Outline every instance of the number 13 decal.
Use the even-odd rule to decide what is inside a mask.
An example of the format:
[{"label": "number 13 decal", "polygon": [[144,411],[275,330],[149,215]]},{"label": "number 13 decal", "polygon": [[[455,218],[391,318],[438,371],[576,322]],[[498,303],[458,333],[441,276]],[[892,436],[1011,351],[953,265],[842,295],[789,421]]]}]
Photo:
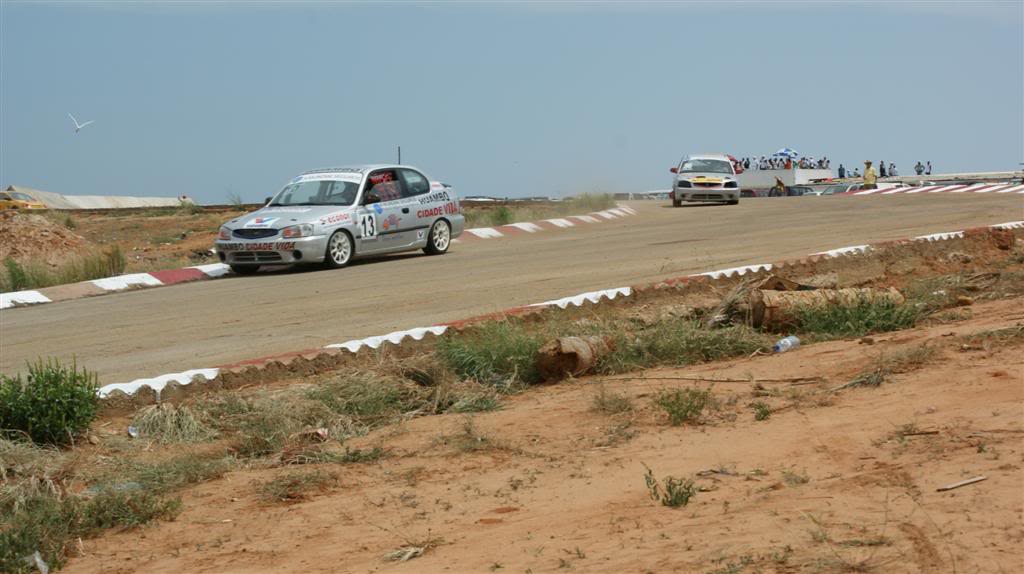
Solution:
[{"label": "number 13 decal", "polygon": [[361,215],[360,226],[362,237],[367,238],[371,238],[377,236],[377,224],[376,215],[372,213]]}]

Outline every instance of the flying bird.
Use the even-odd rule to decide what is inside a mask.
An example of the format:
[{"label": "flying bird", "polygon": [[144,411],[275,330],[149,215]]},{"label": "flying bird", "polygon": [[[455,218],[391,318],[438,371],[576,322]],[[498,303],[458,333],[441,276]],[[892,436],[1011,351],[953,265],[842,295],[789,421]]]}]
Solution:
[{"label": "flying bird", "polygon": [[75,133],[77,133],[83,128],[95,122],[93,120],[87,121],[81,124],[80,125],[73,115],[69,113],[69,117],[72,119],[75,124]]}]

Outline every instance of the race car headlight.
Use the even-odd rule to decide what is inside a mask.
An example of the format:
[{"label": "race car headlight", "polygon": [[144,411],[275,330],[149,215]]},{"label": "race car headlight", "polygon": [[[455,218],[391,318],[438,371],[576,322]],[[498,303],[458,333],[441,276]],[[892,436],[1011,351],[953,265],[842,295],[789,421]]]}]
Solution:
[{"label": "race car headlight", "polygon": [[692,187],[692,183],[686,180],[679,180],[677,183],[677,187],[682,188],[688,188]]},{"label": "race car headlight", "polygon": [[282,238],[297,238],[311,236],[313,233],[313,226],[310,224],[301,224],[287,227],[282,230]]},{"label": "race car headlight", "polygon": [[221,227],[218,234],[218,240],[229,240],[231,237],[231,231],[225,227]]}]

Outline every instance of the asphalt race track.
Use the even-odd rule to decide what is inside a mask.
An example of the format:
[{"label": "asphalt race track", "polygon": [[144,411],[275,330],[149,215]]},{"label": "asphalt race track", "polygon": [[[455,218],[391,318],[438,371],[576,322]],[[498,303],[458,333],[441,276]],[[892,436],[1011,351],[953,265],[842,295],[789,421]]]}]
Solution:
[{"label": "asphalt race track", "polygon": [[673,209],[661,202],[627,202],[640,214],[613,221],[508,238],[458,243],[445,256],[399,255],[354,264],[347,269],[295,271],[213,280],[7,310],[0,313],[0,372],[11,375],[38,357],[76,358],[79,364],[99,372],[101,385],[197,368],[204,368],[448,321],[590,291],[646,283],[660,279],[737,266],[798,258],[829,249],[1024,219],[1024,202],[1020,195],[919,195],[811,197],[745,199],[737,206],[696,206]]}]

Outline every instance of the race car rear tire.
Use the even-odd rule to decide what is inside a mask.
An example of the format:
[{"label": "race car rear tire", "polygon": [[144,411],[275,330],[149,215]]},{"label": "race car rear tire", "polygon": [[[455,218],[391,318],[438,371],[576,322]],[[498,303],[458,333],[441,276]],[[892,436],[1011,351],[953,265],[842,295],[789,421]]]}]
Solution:
[{"label": "race car rear tire", "polygon": [[229,265],[230,269],[237,275],[251,275],[256,273],[259,269],[259,265]]},{"label": "race car rear tire", "polygon": [[437,219],[432,226],[427,239],[427,243],[423,250],[427,255],[438,255],[446,253],[451,243],[451,228],[449,223],[443,219]]},{"label": "race car rear tire", "polygon": [[332,234],[327,243],[324,259],[324,263],[325,267],[334,269],[344,267],[349,264],[354,253],[354,248],[351,236],[345,230],[337,230]]}]

